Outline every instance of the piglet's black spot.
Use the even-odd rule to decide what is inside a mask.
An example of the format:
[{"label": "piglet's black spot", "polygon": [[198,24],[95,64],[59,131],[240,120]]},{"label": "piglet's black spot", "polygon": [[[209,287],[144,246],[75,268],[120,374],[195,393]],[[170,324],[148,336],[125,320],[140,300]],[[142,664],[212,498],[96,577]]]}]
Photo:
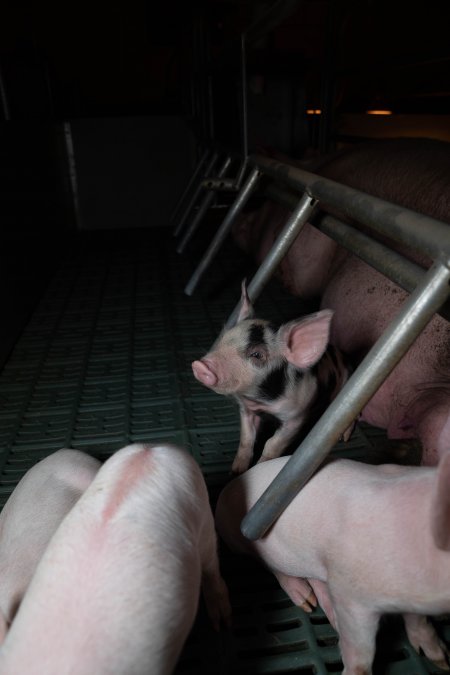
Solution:
[{"label": "piglet's black spot", "polygon": [[259,386],[259,391],[261,398],[272,400],[280,397],[285,391],[287,383],[287,374],[288,364],[285,362],[270,372]]},{"label": "piglet's black spot", "polygon": [[254,346],[259,345],[265,345],[264,334],[264,326],[259,324],[252,323],[249,328],[248,333],[248,337],[247,350]]}]

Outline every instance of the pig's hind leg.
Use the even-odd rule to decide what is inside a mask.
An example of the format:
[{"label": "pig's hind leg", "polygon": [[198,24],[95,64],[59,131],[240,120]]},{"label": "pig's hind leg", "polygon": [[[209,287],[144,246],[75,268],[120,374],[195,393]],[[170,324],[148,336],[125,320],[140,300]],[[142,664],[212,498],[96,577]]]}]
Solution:
[{"label": "pig's hind leg", "polygon": [[428,620],[426,616],[415,614],[404,614],[403,617],[408,638],[414,648],[418,653],[423,652],[427,658],[443,670],[450,670],[448,663],[449,653],[445,645],[439,638],[433,626]]}]

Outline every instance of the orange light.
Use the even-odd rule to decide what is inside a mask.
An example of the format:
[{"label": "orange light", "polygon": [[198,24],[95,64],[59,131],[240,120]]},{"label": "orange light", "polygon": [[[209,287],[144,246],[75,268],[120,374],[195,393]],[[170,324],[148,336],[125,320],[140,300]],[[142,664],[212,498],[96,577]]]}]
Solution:
[{"label": "orange light", "polygon": [[373,115],[384,115],[384,116],[393,114],[392,110],[386,109],[371,109],[366,111],[366,114]]},{"label": "orange light", "polygon": [[322,112],[321,109],[307,109],[306,112],[307,115],[321,115]]}]

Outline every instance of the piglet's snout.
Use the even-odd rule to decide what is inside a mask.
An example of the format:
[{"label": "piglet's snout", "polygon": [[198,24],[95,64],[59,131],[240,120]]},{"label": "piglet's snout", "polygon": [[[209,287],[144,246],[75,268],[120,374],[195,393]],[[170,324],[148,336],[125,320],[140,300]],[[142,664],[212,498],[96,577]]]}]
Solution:
[{"label": "piglet's snout", "polygon": [[208,387],[212,387],[216,385],[218,380],[217,376],[212,369],[210,363],[205,359],[201,360],[195,361],[192,364],[192,368],[195,378],[203,384]]}]

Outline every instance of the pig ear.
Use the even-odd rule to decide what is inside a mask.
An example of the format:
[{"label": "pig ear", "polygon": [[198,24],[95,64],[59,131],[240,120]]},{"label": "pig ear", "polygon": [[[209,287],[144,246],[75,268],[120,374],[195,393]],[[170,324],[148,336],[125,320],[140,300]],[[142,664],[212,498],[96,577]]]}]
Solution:
[{"label": "pig ear", "polygon": [[448,451],[441,457],[438,468],[431,512],[432,518],[431,529],[435,545],[440,549],[446,551],[450,551],[450,451]]},{"label": "pig ear", "polygon": [[327,347],[329,340],[330,325],[333,314],[333,310],[323,310],[297,321],[291,322],[281,328],[282,350],[283,355],[286,359],[297,367],[303,369],[308,368],[317,363],[324,353]]},{"label": "pig ear", "polygon": [[254,316],[254,309],[251,303],[248,295],[247,288],[246,279],[243,279],[241,286],[241,293],[240,306],[239,313],[237,318],[236,323],[238,323],[243,320],[251,318]]}]

